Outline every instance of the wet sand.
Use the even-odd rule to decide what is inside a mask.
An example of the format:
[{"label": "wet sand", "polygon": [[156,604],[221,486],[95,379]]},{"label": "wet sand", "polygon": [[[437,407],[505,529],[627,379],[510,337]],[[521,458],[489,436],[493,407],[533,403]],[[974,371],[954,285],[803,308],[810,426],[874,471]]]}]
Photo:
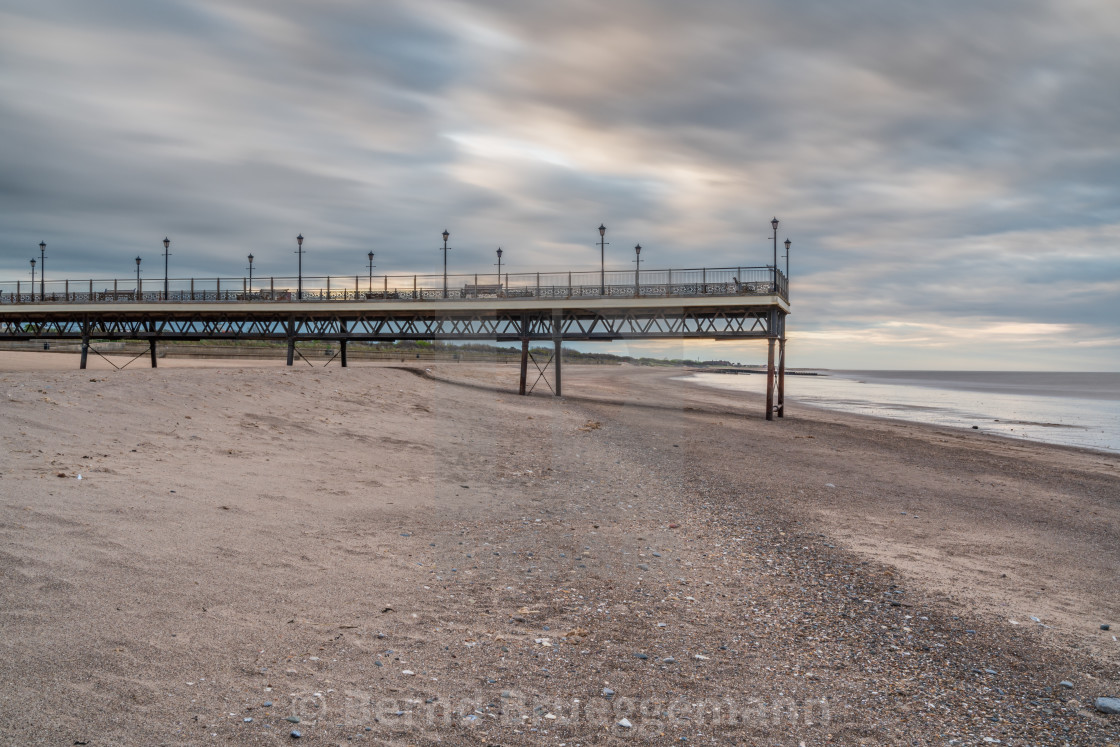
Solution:
[{"label": "wet sand", "polygon": [[0,617],[1,741],[12,744],[272,744],[292,737],[321,744],[508,744],[648,742],[901,744],[998,739],[1005,744],[1101,744],[1116,740],[1117,719],[1092,710],[1093,698],[1120,693],[1120,596],[1114,592],[1120,549],[1120,457],[941,428],[791,408],[785,421],[766,423],[758,399],[673,381],[679,371],[630,367],[568,366],[564,398],[515,396],[516,366],[444,363],[427,366],[284,367],[279,361],[162,360],[155,372],[137,362],[119,372],[100,359],[78,372],[76,355],[0,351]]}]

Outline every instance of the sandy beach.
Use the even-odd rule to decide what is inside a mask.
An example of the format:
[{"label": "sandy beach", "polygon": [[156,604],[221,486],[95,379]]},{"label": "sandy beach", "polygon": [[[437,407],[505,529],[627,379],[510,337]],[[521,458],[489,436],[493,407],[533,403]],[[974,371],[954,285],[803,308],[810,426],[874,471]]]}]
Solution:
[{"label": "sandy beach", "polygon": [[767,423],[758,398],[678,382],[682,370],[618,366],[566,366],[563,398],[515,395],[517,366],[447,363],[285,367],[282,361],[163,360],[155,371],[138,361],[120,372],[98,358],[80,372],[75,355],[0,351],[0,681],[0,743],[16,745],[274,744],[293,741],[330,745],[849,744],[1120,744],[1120,717],[1095,710],[1096,697],[1120,697],[1120,456],[948,429],[797,408],[794,380],[786,419]]}]

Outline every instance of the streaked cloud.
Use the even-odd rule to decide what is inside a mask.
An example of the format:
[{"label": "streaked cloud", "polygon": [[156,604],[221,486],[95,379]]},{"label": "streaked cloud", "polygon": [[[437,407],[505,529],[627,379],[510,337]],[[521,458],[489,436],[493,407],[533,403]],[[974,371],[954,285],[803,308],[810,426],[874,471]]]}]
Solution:
[{"label": "streaked cloud", "polygon": [[[1046,0],[922,3],[729,0],[588,2],[294,2],[0,1],[0,116],[5,125],[0,151],[0,276],[21,278],[40,239],[51,247],[47,271],[76,277],[125,275],[135,254],[157,255],[164,234],[174,239],[173,275],[239,275],[251,250],[262,274],[294,274],[294,235],[306,234],[308,273],[362,274],[367,250],[377,251],[378,273],[434,272],[441,263],[438,233],[452,231],[452,271],[488,271],[499,244],[510,272],[597,266],[597,224],[608,224],[608,264],[630,270],[633,244],[642,243],[644,267],[769,264],[769,218],[781,217],[780,237],[793,240],[792,360],[808,365],[863,368],[869,355],[886,367],[1053,367],[1055,348],[1076,368],[1120,369],[1120,271],[1120,100],[1113,82],[1120,65],[1120,6],[1106,0]],[[756,349],[703,345],[721,358],[757,360]]]}]

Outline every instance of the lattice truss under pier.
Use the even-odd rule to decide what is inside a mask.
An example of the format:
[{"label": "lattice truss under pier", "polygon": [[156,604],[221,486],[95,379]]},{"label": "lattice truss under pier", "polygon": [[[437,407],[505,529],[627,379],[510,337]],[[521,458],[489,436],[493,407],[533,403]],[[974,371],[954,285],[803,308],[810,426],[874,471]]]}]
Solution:
[{"label": "lattice truss under pier", "polygon": [[84,337],[115,339],[339,339],[381,341],[404,340],[608,340],[686,338],[761,338],[783,335],[784,316],[769,307],[702,309],[621,309],[608,312],[570,309],[451,314],[315,310],[265,313],[238,309],[190,313],[108,310],[82,315],[33,313],[6,314],[0,326],[0,339],[78,339]]}]

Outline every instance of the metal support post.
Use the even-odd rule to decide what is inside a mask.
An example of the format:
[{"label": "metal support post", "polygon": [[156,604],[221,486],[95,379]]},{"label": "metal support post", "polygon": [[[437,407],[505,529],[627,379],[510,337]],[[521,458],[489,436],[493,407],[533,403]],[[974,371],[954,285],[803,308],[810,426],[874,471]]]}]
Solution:
[{"label": "metal support post", "polygon": [[295,350],[294,325],[294,321],[289,320],[286,325],[287,327],[288,338],[287,343],[287,358],[286,365],[289,367],[293,366]]},{"label": "metal support post", "polygon": [[[340,351],[341,367],[346,368],[347,366],[347,340],[344,336],[340,341]],[[347,331],[346,324],[345,322],[340,322],[340,330],[343,335],[345,335]]]},{"label": "metal support post", "polygon": [[529,340],[526,338],[522,338],[522,344],[520,366],[520,374],[519,395],[526,395],[527,371]]},{"label": "metal support post", "polygon": [[84,371],[87,367],[87,363],[90,340],[88,335],[83,335],[82,339],[81,350],[80,369]]},{"label": "metal support post", "polygon": [[784,419],[784,394],[785,372],[785,339],[784,337],[779,340],[778,386],[777,401],[777,416]]},{"label": "metal support post", "polygon": [[151,365],[152,369],[157,368],[157,343],[155,337],[150,337],[149,339],[150,353]]},{"label": "metal support post", "polygon": [[774,417],[774,388],[775,366],[775,337],[769,337],[768,342],[767,377],[766,408],[766,420],[771,421]]},{"label": "metal support post", "polygon": [[556,313],[553,318],[554,348],[554,352],[555,396],[559,397],[562,396],[562,355],[561,316]]},{"label": "metal support post", "polygon": [[562,341],[558,336],[554,341],[554,347],[555,389],[555,396],[559,397],[562,396]]},{"label": "metal support post", "polygon": [[522,328],[520,371],[519,395],[526,395],[527,371],[529,348],[528,328],[529,326],[528,318],[523,315],[521,324]]}]

